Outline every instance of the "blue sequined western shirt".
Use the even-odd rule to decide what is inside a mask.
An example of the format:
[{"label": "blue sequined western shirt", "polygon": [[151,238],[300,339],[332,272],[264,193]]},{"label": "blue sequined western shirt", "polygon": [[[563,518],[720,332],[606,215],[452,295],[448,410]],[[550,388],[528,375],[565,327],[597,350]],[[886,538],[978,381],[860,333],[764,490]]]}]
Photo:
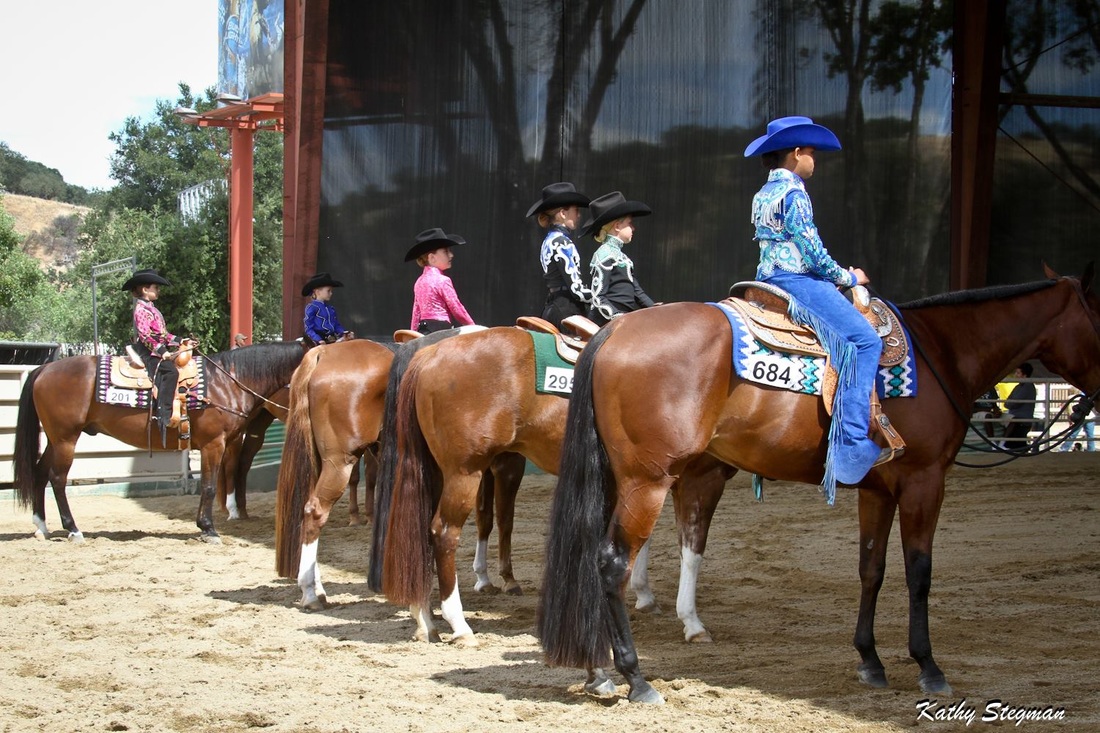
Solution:
[{"label": "blue sequined western shirt", "polygon": [[752,207],[752,221],[755,227],[755,239],[759,242],[760,260],[756,276],[759,281],[765,279],[778,270],[798,274],[803,274],[850,288],[858,283],[856,276],[839,265],[828,253],[814,224],[812,206],[802,178],[785,168],[777,168],[770,171],[767,182],[754,197]]},{"label": "blue sequined western shirt", "polygon": [[305,308],[304,326],[305,334],[316,343],[324,342],[326,336],[342,336],[346,331],[339,322],[337,316],[335,308],[326,302],[314,299]]}]

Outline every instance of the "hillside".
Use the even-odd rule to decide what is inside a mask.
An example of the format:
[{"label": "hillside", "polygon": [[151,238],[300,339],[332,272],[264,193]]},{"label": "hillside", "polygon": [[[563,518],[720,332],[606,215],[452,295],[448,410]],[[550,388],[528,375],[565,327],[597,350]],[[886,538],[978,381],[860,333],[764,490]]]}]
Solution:
[{"label": "hillside", "polygon": [[76,252],[76,236],[79,225],[90,209],[86,207],[15,194],[5,193],[0,199],[0,206],[13,217],[15,231],[24,237],[23,248],[25,252],[39,260],[45,268],[64,269],[71,265]]}]

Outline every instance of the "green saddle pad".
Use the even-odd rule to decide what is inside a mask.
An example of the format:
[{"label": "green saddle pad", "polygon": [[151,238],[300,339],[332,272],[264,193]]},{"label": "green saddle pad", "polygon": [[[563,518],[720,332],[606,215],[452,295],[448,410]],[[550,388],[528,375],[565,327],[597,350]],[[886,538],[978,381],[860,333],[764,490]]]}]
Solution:
[{"label": "green saddle pad", "polygon": [[565,361],[558,355],[553,335],[540,332],[528,331],[532,338],[534,347],[536,368],[535,373],[535,388],[538,393],[549,394],[570,395],[572,390],[574,366]]}]

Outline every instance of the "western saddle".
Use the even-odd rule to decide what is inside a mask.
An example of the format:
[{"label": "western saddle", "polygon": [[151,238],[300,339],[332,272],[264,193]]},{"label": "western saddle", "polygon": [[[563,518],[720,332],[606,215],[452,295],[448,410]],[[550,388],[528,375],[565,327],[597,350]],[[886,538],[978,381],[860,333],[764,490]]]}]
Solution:
[{"label": "western saddle", "polygon": [[[776,351],[827,358],[822,392],[826,412],[831,415],[838,379],[836,371],[829,362],[828,355],[812,329],[792,321],[788,314],[790,295],[781,289],[763,282],[749,281],[737,283],[730,288],[730,298],[720,301],[722,305],[739,314],[747,329],[757,341]],[[880,299],[871,296],[864,286],[855,286],[849,290],[853,304],[884,342],[879,366],[890,367],[904,363],[909,355],[909,347],[900,321],[893,311]],[[871,422],[882,434],[892,452],[896,453],[904,450],[904,442],[883,412],[876,392],[872,388],[871,399]]]},{"label": "western saddle", "polygon": [[567,363],[575,365],[581,351],[595,333],[599,330],[599,326],[584,316],[574,315],[563,319],[562,325],[568,332],[563,332],[548,321],[539,317],[531,316],[520,316],[515,323],[518,328],[550,334],[555,337],[555,345],[558,355]]},{"label": "western saddle", "polygon": [[[188,449],[190,436],[187,402],[188,393],[198,383],[198,368],[192,354],[198,343],[191,339],[183,339],[180,347],[172,357],[178,369],[178,378],[172,401],[172,414],[166,428],[178,428],[180,449]],[[112,357],[110,377],[112,385],[123,389],[150,390],[155,400],[159,400],[156,387],[149,375],[144,362],[131,345],[126,345],[126,355]]]}]

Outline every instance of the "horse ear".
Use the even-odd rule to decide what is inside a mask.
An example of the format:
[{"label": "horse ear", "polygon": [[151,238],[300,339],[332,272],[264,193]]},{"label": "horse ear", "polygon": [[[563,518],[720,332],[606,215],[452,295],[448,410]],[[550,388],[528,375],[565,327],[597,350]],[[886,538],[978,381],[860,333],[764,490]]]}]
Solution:
[{"label": "horse ear", "polygon": [[1059,279],[1060,275],[1050,268],[1045,261],[1042,262],[1045,276],[1049,279]]},{"label": "horse ear", "polygon": [[1090,261],[1086,267],[1084,273],[1081,278],[1082,291],[1086,293],[1089,292],[1095,276],[1095,261]]}]

